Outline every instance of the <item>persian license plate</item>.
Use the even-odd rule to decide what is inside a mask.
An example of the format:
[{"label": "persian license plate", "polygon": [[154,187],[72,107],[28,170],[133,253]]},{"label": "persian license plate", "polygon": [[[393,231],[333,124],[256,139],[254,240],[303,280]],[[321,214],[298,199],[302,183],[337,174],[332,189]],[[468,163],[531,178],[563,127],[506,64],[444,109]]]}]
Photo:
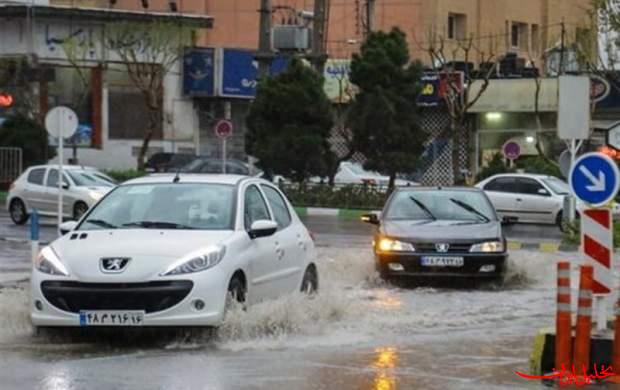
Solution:
[{"label": "persian license plate", "polygon": [[142,326],[144,321],[144,311],[121,311],[113,310],[111,311],[80,311],[79,315],[80,319],[80,326]]},{"label": "persian license plate", "polygon": [[464,264],[464,257],[434,256],[424,256],[421,260],[421,266],[444,267],[462,267]]}]

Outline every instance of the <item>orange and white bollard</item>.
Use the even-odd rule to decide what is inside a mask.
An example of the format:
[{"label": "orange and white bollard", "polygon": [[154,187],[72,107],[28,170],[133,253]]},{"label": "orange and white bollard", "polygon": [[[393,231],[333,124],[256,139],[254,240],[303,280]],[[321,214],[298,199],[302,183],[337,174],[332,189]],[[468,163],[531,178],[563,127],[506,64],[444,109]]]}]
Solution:
[{"label": "orange and white bollard", "polygon": [[555,354],[555,367],[557,371],[564,367],[570,367],[572,360],[571,354],[572,346],[572,335],[571,312],[570,267],[570,263],[563,261],[557,263],[557,298],[556,321]]},{"label": "orange and white bollard", "polygon": [[[620,298],[616,304],[615,311],[616,319],[615,317],[614,335],[612,355],[612,368],[616,369],[620,367]],[[618,373],[614,373],[615,375],[609,378],[607,381],[613,383],[620,384],[620,372]]]},{"label": "orange and white bollard", "polygon": [[576,372],[584,372],[586,376],[589,369],[590,361],[590,342],[592,322],[592,296],[593,274],[593,267],[590,265],[581,265],[578,304],[575,341],[573,351],[573,362]]}]

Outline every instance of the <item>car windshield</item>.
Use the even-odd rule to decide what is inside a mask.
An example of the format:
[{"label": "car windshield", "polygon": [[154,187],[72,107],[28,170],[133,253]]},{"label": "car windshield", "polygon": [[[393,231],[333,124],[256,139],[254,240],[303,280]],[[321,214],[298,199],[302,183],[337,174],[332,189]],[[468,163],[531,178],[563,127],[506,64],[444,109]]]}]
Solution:
[{"label": "car windshield", "polygon": [[486,198],[481,192],[475,191],[453,190],[422,190],[414,191],[408,190],[396,192],[390,201],[385,214],[385,219],[394,220],[449,220],[486,222],[496,220],[492,207]]},{"label": "car windshield", "polygon": [[114,185],[110,180],[106,180],[99,176],[95,172],[76,170],[67,170],[68,174],[74,182],[76,186],[95,187],[113,187]]},{"label": "car windshield", "polygon": [[97,205],[78,228],[80,230],[111,229],[118,228],[126,229],[133,228],[224,230],[233,229],[234,207],[234,187],[230,185],[207,183],[159,183],[157,184],[145,184],[123,185],[116,188]]},{"label": "car windshield", "polygon": [[569,187],[567,183],[557,178],[548,178],[546,179],[542,179],[542,180],[555,194],[562,195],[566,195],[570,193],[570,191]]}]

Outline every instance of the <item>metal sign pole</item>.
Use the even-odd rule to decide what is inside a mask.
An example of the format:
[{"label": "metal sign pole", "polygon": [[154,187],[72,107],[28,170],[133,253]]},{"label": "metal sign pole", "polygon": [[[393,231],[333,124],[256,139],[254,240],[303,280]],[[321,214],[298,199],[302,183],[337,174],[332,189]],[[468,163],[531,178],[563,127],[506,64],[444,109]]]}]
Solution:
[{"label": "metal sign pole", "polygon": [[222,171],[225,175],[226,171],[226,161],[227,157],[226,154],[227,144],[227,140],[224,136],[224,138],[222,138]]},{"label": "metal sign pole", "polygon": [[[63,214],[63,186],[62,188],[63,180],[63,164],[64,158],[63,154],[64,144],[63,146],[64,141],[62,131],[59,131],[58,140],[58,150],[59,164],[57,186],[58,184],[58,222],[57,220],[58,228],[58,233],[60,236],[60,225],[62,224]],[[64,129],[64,115],[58,115],[58,129]]]}]

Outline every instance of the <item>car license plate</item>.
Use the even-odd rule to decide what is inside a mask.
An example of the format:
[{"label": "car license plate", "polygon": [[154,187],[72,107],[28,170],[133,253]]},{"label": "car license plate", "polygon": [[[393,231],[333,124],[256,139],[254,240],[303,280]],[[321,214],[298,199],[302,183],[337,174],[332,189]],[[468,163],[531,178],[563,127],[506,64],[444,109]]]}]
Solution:
[{"label": "car license plate", "polygon": [[80,311],[79,315],[80,319],[80,326],[142,326],[144,321],[144,311],[115,311]]},{"label": "car license plate", "polygon": [[462,267],[464,264],[464,257],[453,257],[431,256],[424,256],[421,260],[421,266],[438,267]]}]

